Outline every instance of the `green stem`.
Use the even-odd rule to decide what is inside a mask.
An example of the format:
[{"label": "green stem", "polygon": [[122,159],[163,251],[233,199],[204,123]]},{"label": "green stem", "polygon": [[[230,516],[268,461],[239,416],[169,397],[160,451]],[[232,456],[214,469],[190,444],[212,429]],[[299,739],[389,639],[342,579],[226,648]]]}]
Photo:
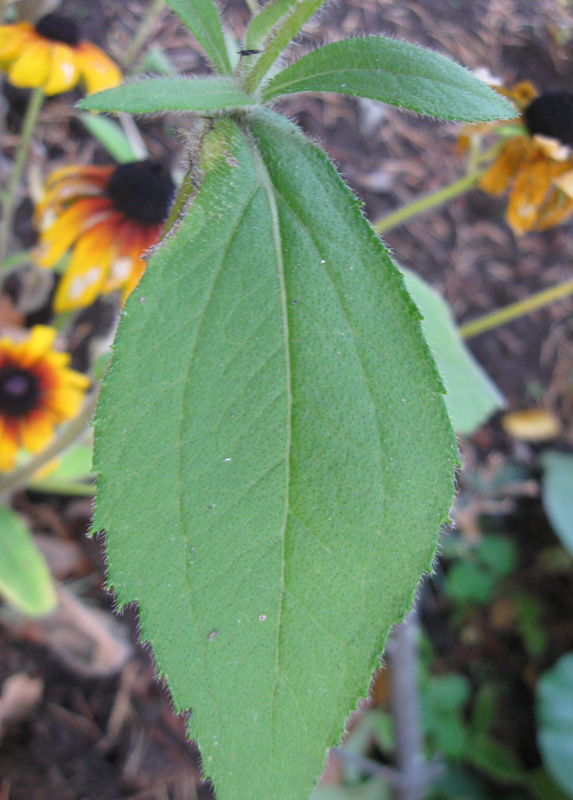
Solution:
[{"label": "green stem", "polygon": [[461,336],[467,339],[484,333],[543,307],[557,300],[563,299],[573,294],[573,279],[537,293],[521,301],[516,302],[483,316],[469,323],[460,326],[458,330]]},{"label": "green stem", "polygon": [[129,69],[135,62],[154,24],[156,19],[166,6],[166,0],[154,0],[147,12],[142,19],[135,33],[130,46],[125,56],[122,61],[122,65],[125,70]]},{"label": "green stem", "polygon": [[244,87],[246,92],[253,93],[264,78],[273,64],[304,25],[324,3],[326,0],[301,0],[294,10],[279,27],[250,73],[245,80]]},{"label": "green stem", "polygon": [[454,198],[467,192],[475,186],[485,171],[484,169],[477,169],[469,172],[456,181],[434,192],[424,196],[388,215],[372,225],[377,233],[383,234],[399,226],[409,219],[421,213],[432,209]]},{"label": "green stem", "polygon": [[17,191],[27,159],[29,147],[32,137],[44,99],[44,91],[40,88],[36,88],[31,93],[23,123],[20,139],[8,185],[4,197],[2,207],[2,219],[0,225],[0,265],[3,261],[8,250],[8,244],[11,232],[12,222]]},{"label": "green stem", "polygon": [[99,385],[87,398],[80,413],[65,427],[61,431],[48,447],[22,466],[0,479],[0,497],[4,497],[22,486],[26,486],[40,469],[60,454],[85,432],[86,427],[91,420],[96,408],[99,391]]}]

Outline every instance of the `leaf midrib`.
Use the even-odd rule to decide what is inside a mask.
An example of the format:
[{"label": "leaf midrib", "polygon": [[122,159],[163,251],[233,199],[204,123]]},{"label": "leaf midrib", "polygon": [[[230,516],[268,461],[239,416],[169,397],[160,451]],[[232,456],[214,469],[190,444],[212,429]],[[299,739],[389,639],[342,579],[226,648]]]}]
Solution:
[{"label": "leaf midrib", "polygon": [[[273,99],[275,96],[274,91],[280,88],[281,91],[288,87],[310,81],[318,78],[329,77],[342,73],[381,73],[397,79],[402,77],[415,78],[435,85],[435,79],[429,78],[421,72],[403,70],[399,69],[392,70],[384,67],[350,66],[345,66],[314,72],[310,75],[299,75],[298,77],[285,81],[279,82],[278,79],[281,74],[277,75],[276,83],[272,82],[268,84],[270,92],[263,92],[264,99]],[[466,94],[471,94],[468,90],[451,81],[442,81],[449,87],[457,89]],[[322,91],[317,89],[307,91]]]},{"label": "leaf midrib", "polygon": [[271,714],[269,760],[269,772],[272,796],[274,796],[273,761],[274,701],[279,674],[280,652],[280,635],[282,611],[285,594],[285,552],[286,532],[289,513],[290,468],[292,436],[292,409],[293,405],[289,331],[287,307],[287,295],[279,218],[274,187],[261,154],[251,136],[246,132],[245,137],[250,147],[257,175],[267,198],[271,220],[272,235],[276,257],[277,275],[279,286],[285,360],[286,429],[285,464],[285,485],[283,517],[280,530],[281,552],[279,595],[276,628],[275,657],[275,671],[271,697]]}]

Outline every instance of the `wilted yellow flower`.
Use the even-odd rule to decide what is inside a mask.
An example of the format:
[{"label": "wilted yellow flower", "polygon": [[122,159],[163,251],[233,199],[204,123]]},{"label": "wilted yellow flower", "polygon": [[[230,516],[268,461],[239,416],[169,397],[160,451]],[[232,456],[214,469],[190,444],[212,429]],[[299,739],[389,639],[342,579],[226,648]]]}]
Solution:
[{"label": "wilted yellow flower", "polygon": [[10,470],[14,467],[18,450],[21,446],[33,453],[44,449],[52,437],[56,426],[77,414],[90,381],[88,377],[68,368],[70,354],[53,351],[52,346],[57,333],[54,329],[43,326],[35,326],[27,340],[16,342],[9,338],[0,338],[0,471]]},{"label": "wilted yellow flower", "polygon": [[505,93],[521,109],[524,132],[509,138],[479,182],[479,187],[489,194],[500,195],[509,190],[509,199],[506,215],[507,222],[517,235],[534,230],[544,230],[555,226],[573,214],[573,94],[566,92],[551,92],[537,96],[531,84],[524,83]]},{"label": "wilted yellow flower", "polygon": [[48,95],[63,93],[73,88],[80,82],[84,84],[87,92],[91,93],[114,87],[121,83],[122,77],[119,67],[97,46],[81,38],[78,26],[72,19],[55,13],[51,13],[42,17],[34,26],[26,22],[0,26],[0,69],[6,72],[10,83],[20,88],[41,88]]},{"label": "wilted yellow flower", "polygon": [[174,192],[175,187],[168,170],[157,162],[148,160],[103,167],[75,165],[56,170],[47,180],[45,194],[35,210],[41,237],[37,253],[39,265],[53,267],[69,249],[73,250],[70,263],[57,289],[54,305],[56,311],[61,312],[89,305],[100,295],[122,289],[124,300],[137,284],[146,266],[141,256],[159,240]]}]

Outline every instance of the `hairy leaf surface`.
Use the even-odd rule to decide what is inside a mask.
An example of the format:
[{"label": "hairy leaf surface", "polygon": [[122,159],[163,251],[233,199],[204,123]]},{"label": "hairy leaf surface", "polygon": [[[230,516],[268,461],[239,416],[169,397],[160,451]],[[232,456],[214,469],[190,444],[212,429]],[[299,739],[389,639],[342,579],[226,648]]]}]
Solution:
[{"label": "hairy leaf surface", "polygon": [[432,565],[439,528],[451,503],[456,449],[437,372],[420,334],[419,316],[392,261],[328,159],[290,123],[271,112],[259,112],[246,130],[227,118],[216,121],[203,142],[203,181],[184,219],[152,258],[140,285],[127,302],[97,415],[95,465],[100,477],[94,527],[107,529],[109,579],[121,603],[139,602],[143,634],[152,644],[160,670],[167,678],[177,709],[192,708],[190,730],[201,746],[205,773],[213,778],[219,800],[305,800],[321,772],[327,747],[339,741],[348,713],[367,689],[390,626],[410,608],[419,576]]},{"label": "hairy leaf surface", "polygon": [[228,56],[222,26],[216,6],[213,0],[168,0],[169,4],[189,29],[212,60],[218,72],[224,75],[231,74],[232,70]]},{"label": "hairy leaf surface", "polygon": [[516,112],[513,106],[467,70],[444,56],[408,43],[379,36],[370,36],[336,42],[320,48],[306,55],[273,77],[263,89],[263,99],[268,100],[286,94],[298,92],[333,92],[370,98],[424,114],[450,120],[471,121],[483,121],[516,117]]},{"label": "hairy leaf surface", "polygon": [[205,113],[227,108],[243,107],[255,104],[255,99],[241,89],[232,78],[216,77],[195,78],[173,77],[151,78],[93,94],[82,99],[77,105],[82,109],[137,114],[184,110]]}]

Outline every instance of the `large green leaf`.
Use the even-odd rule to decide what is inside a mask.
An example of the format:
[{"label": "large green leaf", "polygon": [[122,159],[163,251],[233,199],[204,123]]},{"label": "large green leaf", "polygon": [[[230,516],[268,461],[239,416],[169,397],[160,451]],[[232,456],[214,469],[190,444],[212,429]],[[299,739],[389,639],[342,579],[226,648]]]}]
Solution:
[{"label": "large green leaf", "polygon": [[79,108],[94,111],[125,112],[135,114],[184,110],[200,113],[208,113],[225,108],[243,107],[256,104],[256,100],[242,90],[232,78],[214,77],[196,78],[172,77],[147,79],[100,92],[85,97],[77,104]]},{"label": "large green leaf", "polygon": [[506,404],[503,396],[475,359],[460,337],[447,304],[429,285],[409,270],[402,269],[407,288],[423,314],[424,320],[422,325],[425,336],[433,351],[437,365],[447,390],[446,400],[455,430],[462,434],[472,433],[496,411]]},{"label": "large green leaf", "polygon": [[219,73],[225,75],[231,74],[232,70],[228,56],[223,32],[218,12],[213,0],[167,0],[170,5],[193,34],[209,56]]},{"label": "large green leaf", "polygon": [[542,486],[542,497],[545,510],[555,532],[568,552],[573,556],[573,455],[554,451],[548,451],[542,454],[541,460],[544,470]]},{"label": "large green leaf", "polygon": [[36,547],[31,535],[20,516],[6,506],[0,505],[0,593],[10,601],[21,612],[30,616],[40,616],[46,614],[53,609],[56,603],[56,596],[50,573],[42,556]]},{"label": "large green leaf", "polygon": [[263,89],[264,101],[295,92],[334,92],[365,97],[440,118],[467,121],[484,121],[517,116],[511,104],[464,68],[441,55],[409,43],[377,36],[370,36],[336,42],[313,51],[274,76]]},{"label": "large green leaf", "polygon": [[573,652],[561,657],[551,670],[546,671],[537,685],[538,742],[545,766],[550,774],[569,797],[573,799]]},{"label": "large green leaf", "polygon": [[121,603],[139,602],[143,635],[152,643],[160,672],[165,675],[178,709],[193,708],[189,729],[201,746],[205,773],[213,778],[219,800],[306,800],[321,770],[328,746],[338,741],[349,712],[366,692],[388,630],[410,607],[420,575],[432,565],[440,523],[446,518],[453,493],[452,473],[457,451],[435,367],[420,334],[419,315],[387,253],[328,159],[287,121],[270,112],[260,112],[246,132],[230,119],[218,120],[203,142],[202,184],[185,217],[152,258],[141,283],[129,299],[118,332],[113,363],[104,381],[96,423],[95,467],[100,476],[94,527],[107,529],[109,580]]}]

